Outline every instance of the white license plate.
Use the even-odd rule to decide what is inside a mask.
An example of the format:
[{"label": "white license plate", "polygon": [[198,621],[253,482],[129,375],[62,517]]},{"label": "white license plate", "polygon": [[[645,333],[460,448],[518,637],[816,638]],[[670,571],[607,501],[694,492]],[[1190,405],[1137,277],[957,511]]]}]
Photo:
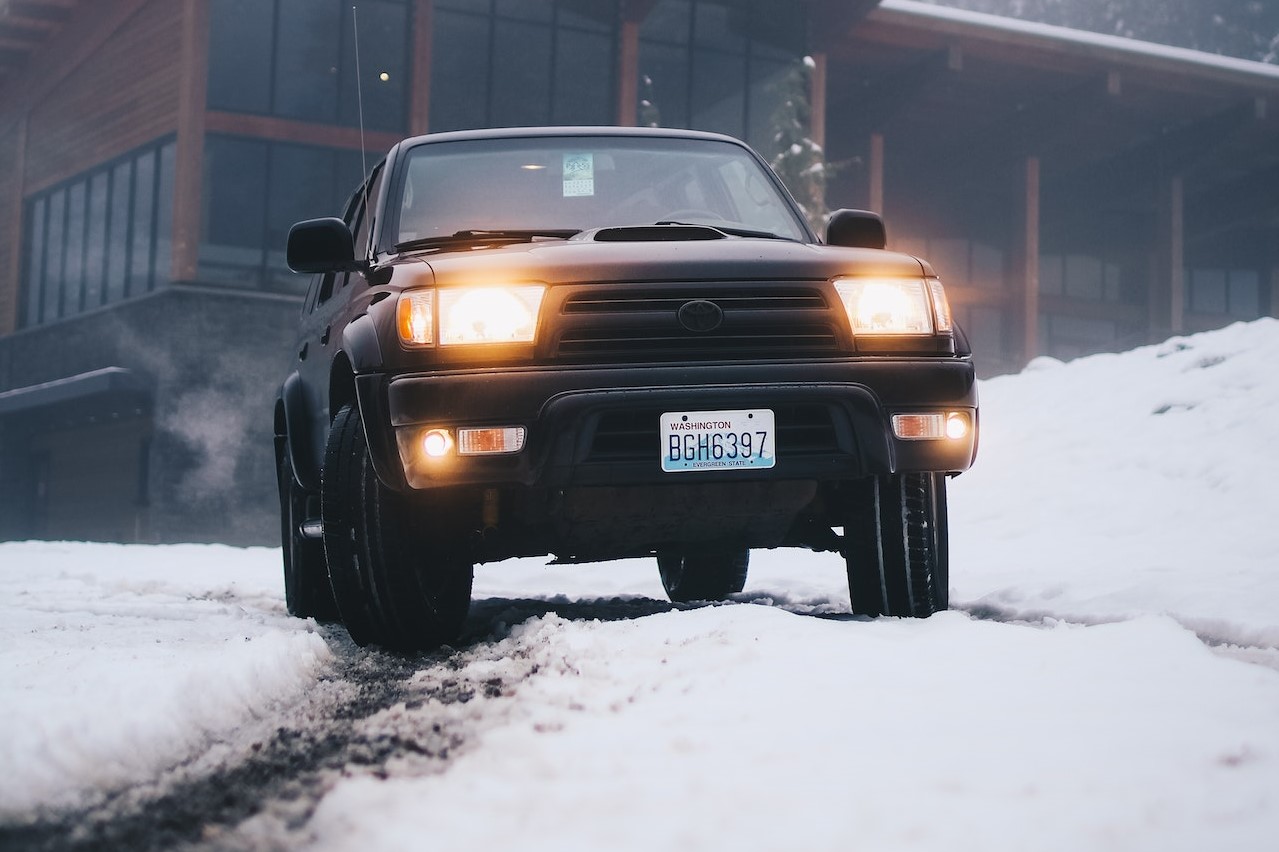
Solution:
[{"label": "white license plate", "polygon": [[767,469],[775,466],[775,438],[774,411],[767,409],[670,412],[661,415],[661,465],[664,472],[740,469]]}]

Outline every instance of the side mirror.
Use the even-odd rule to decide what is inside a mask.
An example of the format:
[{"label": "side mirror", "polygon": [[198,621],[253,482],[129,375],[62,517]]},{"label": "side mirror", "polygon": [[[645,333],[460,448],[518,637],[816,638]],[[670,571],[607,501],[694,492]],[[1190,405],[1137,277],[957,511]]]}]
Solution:
[{"label": "side mirror", "polygon": [[354,256],[353,237],[347,225],[339,218],[320,218],[297,223],[292,226],[288,235],[286,255],[288,267],[297,273],[322,273],[353,270],[359,267]]},{"label": "side mirror", "polygon": [[828,221],[826,241],[829,245],[863,248],[882,249],[886,248],[886,230],[881,216],[871,211],[851,209],[840,209],[833,213]]}]

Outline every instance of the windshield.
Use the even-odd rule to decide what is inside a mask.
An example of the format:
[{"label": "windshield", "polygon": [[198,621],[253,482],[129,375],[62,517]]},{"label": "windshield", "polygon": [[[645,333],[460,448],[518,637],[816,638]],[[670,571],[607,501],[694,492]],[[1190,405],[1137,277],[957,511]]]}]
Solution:
[{"label": "windshield", "polygon": [[424,144],[410,150],[399,192],[399,221],[392,229],[395,245],[451,237],[462,232],[552,232],[673,222],[708,225],[745,234],[803,240],[808,239],[790,204],[760,163],[739,146],[718,140],[615,136],[474,139]]}]

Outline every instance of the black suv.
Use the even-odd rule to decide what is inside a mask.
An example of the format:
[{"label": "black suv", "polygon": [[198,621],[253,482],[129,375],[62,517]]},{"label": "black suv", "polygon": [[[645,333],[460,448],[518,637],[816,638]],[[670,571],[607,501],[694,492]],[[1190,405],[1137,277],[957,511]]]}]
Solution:
[{"label": "black suv", "polygon": [[883,224],[874,213],[846,210],[833,214],[823,245],[765,161],[738,140],[714,134],[668,130],[549,128],[448,133],[409,139],[396,145],[351,198],[343,217],[299,222],[288,235],[288,266],[314,276],[302,315],[296,360],[275,405],[286,597],[291,614],[343,620],[355,642],[405,648],[439,645],[459,633],[469,606],[474,563],[551,553],[562,563],[653,555],[672,601],[719,600],[743,589],[751,548],[799,547],[843,554],[855,614],[923,617],[947,607],[946,479],[970,467],[976,452],[977,402],[972,355],[932,268],[917,258],[886,251]]}]

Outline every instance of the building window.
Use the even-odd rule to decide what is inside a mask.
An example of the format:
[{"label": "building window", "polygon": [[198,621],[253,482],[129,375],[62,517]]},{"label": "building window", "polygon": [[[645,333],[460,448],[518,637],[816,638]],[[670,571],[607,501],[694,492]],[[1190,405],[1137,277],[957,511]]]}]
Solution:
[{"label": "building window", "polygon": [[1190,269],[1185,274],[1186,305],[1192,313],[1225,315],[1243,319],[1254,319],[1262,316],[1260,276],[1256,270]]},{"label": "building window", "polygon": [[1039,288],[1043,294],[1090,301],[1121,302],[1133,300],[1125,298],[1121,267],[1117,264],[1104,259],[1086,255],[1070,254],[1066,255],[1042,254],[1039,260]]},{"label": "building window", "polygon": [[616,53],[619,3],[612,0],[437,0],[433,19],[432,84],[430,124],[433,131],[550,124],[563,125],[605,125],[615,123]]},{"label": "building window", "polygon": [[647,102],[637,122],[721,132],[744,139],[767,157],[775,154],[773,117],[785,94],[783,81],[804,52],[806,22],[801,5],[780,0],[658,0],[641,25],[639,69],[641,85],[640,100]]},{"label": "building window", "polygon": [[[356,15],[352,15],[352,4],[343,0],[211,0],[208,105],[210,109],[276,116],[318,123],[359,126],[361,98],[367,129],[399,133],[405,131],[410,63],[411,18],[408,0],[361,0]],[[360,84],[357,90],[355,34],[358,23]]]},{"label": "building window", "polygon": [[[202,281],[302,294],[309,281],[286,268],[285,252],[288,230],[295,222],[310,218],[341,215],[346,197],[362,182],[365,158],[357,151],[301,145],[230,136],[209,135],[205,145],[202,233],[198,259],[198,275]],[[381,152],[367,155],[369,168],[381,159]]]},{"label": "building window", "polygon": [[30,198],[26,206],[26,243],[23,325],[40,325],[150,291],[168,282],[171,272],[172,225],[175,142],[167,141],[138,150]]}]

